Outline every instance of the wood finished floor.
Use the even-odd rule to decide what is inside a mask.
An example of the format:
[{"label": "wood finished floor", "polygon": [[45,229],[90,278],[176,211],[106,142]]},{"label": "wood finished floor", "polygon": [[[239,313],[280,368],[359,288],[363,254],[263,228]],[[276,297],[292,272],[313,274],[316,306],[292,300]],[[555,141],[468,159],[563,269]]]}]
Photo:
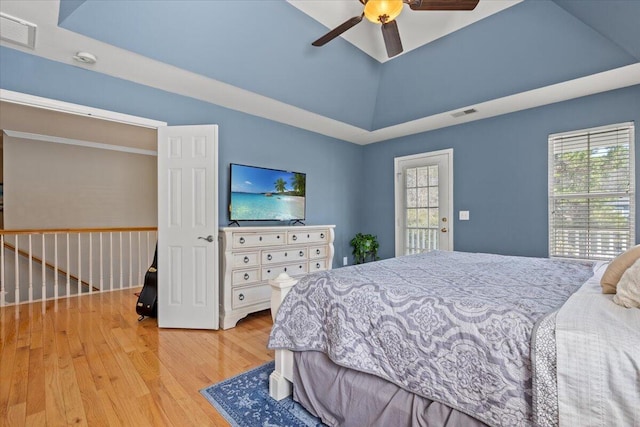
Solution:
[{"label": "wood finished floor", "polygon": [[87,295],[68,299],[0,308],[0,423],[7,426],[60,426],[69,425],[110,426],[228,426],[226,422],[198,391],[202,388],[253,368],[273,359],[275,353],[265,348],[272,323],[269,310],[256,313],[239,322],[237,327],[226,331],[214,331],[158,329],[155,318],[138,322],[135,310],[136,298],[133,293],[139,288],[106,293]]}]

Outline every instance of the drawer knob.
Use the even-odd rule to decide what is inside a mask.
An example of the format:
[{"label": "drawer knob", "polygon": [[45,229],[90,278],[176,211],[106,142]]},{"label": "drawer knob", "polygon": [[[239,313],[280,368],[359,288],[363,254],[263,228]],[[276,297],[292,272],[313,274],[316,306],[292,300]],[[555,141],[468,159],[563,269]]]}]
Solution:
[{"label": "drawer knob", "polygon": [[246,273],[244,275],[244,279],[247,280],[248,280],[250,276],[248,275],[250,274]]},{"label": "drawer knob", "polygon": [[323,233],[321,233],[320,236],[323,240],[325,236],[325,234]]},{"label": "drawer knob", "polygon": [[286,272],[287,271],[287,267],[284,267],[284,271]]},{"label": "drawer knob", "polygon": [[310,235],[308,233],[307,238],[310,238]]},{"label": "drawer knob", "polygon": [[238,297],[240,301],[243,301],[245,298],[244,294],[240,293]]},{"label": "drawer knob", "polygon": [[292,238],[293,241],[296,241],[297,239],[297,235],[293,235]]},{"label": "drawer knob", "polygon": [[259,239],[259,241],[262,241],[262,236],[260,236]]},{"label": "drawer knob", "polygon": [[249,257],[247,256],[245,256],[243,260],[245,262],[243,263],[248,263],[249,261]]},{"label": "drawer knob", "polygon": [[267,260],[272,260],[272,255],[270,254],[267,255]]},{"label": "drawer knob", "polygon": [[267,273],[271,273],[271,272],[270,268],[268,271],[267,269]]},{"label": "drawer knob", "polygon": [[245,242],[245,241],[244,237],[240,237],[239,242],[240,244],[244,244]]},{"label": "drawer knob", "polygon": [[320,269],[318,268],[320,268],[320,263],[316,263],[316,268]]},{"label": "drawer knob", "polygon": [[304,252],[302,251],[300,251],[299,254],[300,257],[303,257],[304,256]]},{"label": "drawer knob", "polygon": [[316,252],[317,255],[320,255],[321,253],[320,249],[317,249]]}]

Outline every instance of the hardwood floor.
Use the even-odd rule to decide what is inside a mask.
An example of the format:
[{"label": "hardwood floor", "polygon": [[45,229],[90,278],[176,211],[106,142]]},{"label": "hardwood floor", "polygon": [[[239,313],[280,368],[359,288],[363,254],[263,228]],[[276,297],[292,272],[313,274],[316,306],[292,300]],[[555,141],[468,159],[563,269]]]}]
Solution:
[{"label": "hardwood floor", "polygon": [[107,425],[156,426],[224,426],[229,425],[198,391],[203,388],[274,359],[274,352],[265,348],[272,323],[269,310],[254,314],[239,322],[237,327],[226,331],[214,331],[158,329],[155,318],[137,322],[135,288],[121,291],[88,295],[61,300],[0,308],[0,423],[9,426]]}]

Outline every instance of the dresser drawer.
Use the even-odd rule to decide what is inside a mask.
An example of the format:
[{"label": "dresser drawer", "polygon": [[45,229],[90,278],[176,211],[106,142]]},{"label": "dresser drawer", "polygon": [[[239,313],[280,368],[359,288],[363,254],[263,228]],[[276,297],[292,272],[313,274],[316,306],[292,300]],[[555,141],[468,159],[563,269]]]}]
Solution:
[{"label": "dresser drawer", "polygon": [[325,259],[320,259],[318,260],[314,260],[309,262],[309,269],[308,267],[309,272],[312,272],[326,270],[328,269],[327,262]]},{"label": "dresser drawer", "polygon": [[232,242],[233,248],[254,247],[272,246],[277,245],[285,244],[285,233],[246,233],[239,232],[233,233]]},{"label": "dresser drawer", "polygon": [[266,267],[262,267],[262,280],[268,280],[276,278],[280,273],[286,272],[290,276],[294,276],[308,273],[308,267],[307,262],[303,263],[299,263]]},{"label": "dresser drawer", "polygon": [[243,270],[233,271],[232,276],[232,286],[236,286],[246,284],[254,283],[260,281],[259,273],[260,273],[259,269],[251,269],[247,270]]},{"label": "dresser drawer", "polygon": [[238,253],[233,255],[232,267],[236,268],[239,267],[250,267],[259,265],[259,252],[249,252],[247,253]]},{"label": "dresser drawer", "polygon": [[289,244],[295,244],[299,243],[302,244],[306,243],[325,242],[329,242],[329,234],[328,230],[322,229],[321,230],[305,231],[290,231],[287,236],[287,240]]},{"label": "dresser drawer", "polygon": [[318,246],[310,247],[309,250],[309,259],[321,258],[325,258],[328,254],[328,247],[324,245],[322,246]]},{"label": "dresser drawer", "polygon": [[270,300],[271,292],[271,287],[267,284],[254,286],[233,289],[232,294],[232,308],[237,308],[251,305]]},{"label": "dresser drawer", "polygon": [[307,259],[307,248],[296,248],[298,249],[274,250],[263,250],[261,255],[262,265],[286,262],[292,262]]}]

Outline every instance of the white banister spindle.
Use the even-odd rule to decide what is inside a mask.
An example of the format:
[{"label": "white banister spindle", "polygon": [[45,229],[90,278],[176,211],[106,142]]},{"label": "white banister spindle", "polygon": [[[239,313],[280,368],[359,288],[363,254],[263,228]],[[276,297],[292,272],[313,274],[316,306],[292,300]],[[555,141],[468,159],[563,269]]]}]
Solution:
[{"label": "white banister spindle", "polygon": [[57,300],[58,298],[58,243],[57,245],[58,239],[58,233],[53,233],[54,239],[54,299]]},{"label": "white banister spindle", "polygon": [[147,261],[146,265],[150,265],[151,262],[149,244],[150,246],[150,240],[149,238],[150,234],[148,231],[146,234],[146,242],[147,240],[146,249],[146,255]]},{"label": "white banister spindle", "polygon": [[69,233],[66,233],[66,292],[65,296],[67,296],[67,297],[71,295],[70,288],[70,237]]},{"label": "white banister spindle", "polygon": [[14,241],[15,245],[14,258],[14,274],[15,296],[15,303],[18,304],[22,301],[20,300],[19,285],[19,248],[18,235],[15,235],[15,239]]},{"label": "white banister spindle", "polygon": [[29,302],[33,302],[33,259],[32,240],[32,236],[30,233],[28,236],[28,294]]},{"label": "white banister spindle", "polygon": [[138,239],[138,243],[137,247],[138,257],[137,263],[138,267],[138,285],[142,284],[142,273],[141,252],[141,232],[137,232]]},{"label": "white banister spindle", "polygon": [[41,298],[43,301],[46,300],[46,252],[45,248],[46,238],[46,234],[42,232],[42,261],[41,276],[42,280],[41,285]]},{"label": "white banister spindle", "polygon": [[128,253],[129,263],[129,283],[128,287],[132,287],[133,285],[133,274],[132,270],[133,266],[132,261],[133,257],[132,246],[133,232],[130,231],[128,234],[129,236],[129,249]]},{"label": "white banister spindle", "polygon": [[103,234],[101,231],[99,234],[99,269],[100,277],[99,275],[100,285],[100,291],[104,291],[104,278],[103,257]]},{"label": "white banister spindle", "polygon": [[4,264],[5,266],[4,251],[4,234],[0,234],[0,306],[4,306],[6,304],[6,300],[5,295],[6,295],[5,284],[5,271]]},{"label": "white banister spindle", "polygon": [[119,232],[119,289],[123,289],[123,255],[122,250],[123,252],[122,237],[122,232]]},{"label": "white banister spindle", "polygon": [[89,286],[89,293],[93,293],[93,248],[92,237],[92,233],[89,233],[89,282],[88,280]]},{"label": "white banister spindle", "polygon": [[79,295],[81,294],[82,284],[82,277],[81,272],[82,274],[81,253],[82,253],[81,246],[81,233],[78,233],[78,241],[77,245],[78,259],[77,265],[78,271],[78,277],[77,281],[78,285],[77,294]]},{"label": "white banister spindle", "polygon": [[109,260],[110,264],[109,268],[110,290],[113,290],[113,232],[109,232]]}]

